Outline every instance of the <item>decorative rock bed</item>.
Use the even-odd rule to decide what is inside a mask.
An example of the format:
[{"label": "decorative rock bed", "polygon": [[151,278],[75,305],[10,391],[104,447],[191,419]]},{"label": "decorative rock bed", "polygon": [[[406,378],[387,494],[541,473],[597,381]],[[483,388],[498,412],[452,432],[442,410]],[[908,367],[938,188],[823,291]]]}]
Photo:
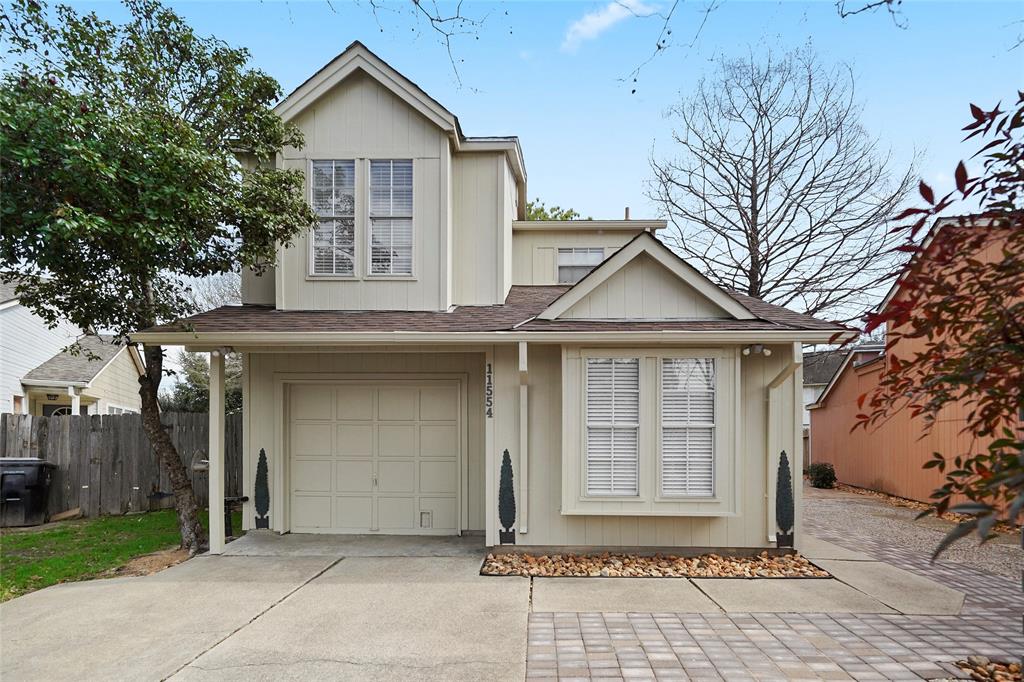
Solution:
[{"label": "decorative rock bed", "polygon": [[771,557],[767,551],[753,557],[732,557],[709,554],[691,557],[604,553],[597,555],[556,554],[552,555],[534,555],[523,553],[488,554],[481,569],[482,575],[549,577],[631,577],[710,578],[829,578],[830,574],[816,566],[797,553]]},{"label": "decorative rock bed", "polygon": [[969,656],[966,661],[957,661],[956,666],[963,670],[974,680],[979,682],[998,681],[1021,681],[1021,666],[1020,662],[1008,663],[993,661],[983,656]]}]

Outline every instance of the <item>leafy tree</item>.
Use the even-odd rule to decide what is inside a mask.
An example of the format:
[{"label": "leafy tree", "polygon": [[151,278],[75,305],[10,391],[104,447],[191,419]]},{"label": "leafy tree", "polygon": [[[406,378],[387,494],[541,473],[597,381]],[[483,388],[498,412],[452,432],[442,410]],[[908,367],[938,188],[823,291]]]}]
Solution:
[{"label": "leafy tree", "polygon": [[[962,161],[954,172],[956,189],[939,199],[923,181],[919,187],[925,206],[904,211],[897,219],[911,221],[897,229],[905,242],[898,248],[912,256],[900,279],[894,300],[884,309],[866,317],[868,331],[888,324],[887,359],[876,391],[860,397],[859,426],[868,427],[903,409],[923,419],[926,430],[932,428],[945,408],[958,402],[967,406],[965,430],[975,438],[971,452],[937,453],[925,466],[945,473],[945,484],[932,494],[934,512],[955,511],[972,517],[959,525],[936,547],[935,557],[956,540],[976,530],[984,542],[998,520],[1018,521],[1024,508],[1024,316],[1024,93],[1018,93],[1017,103],[1006,112],[998,106],[988,111],[971,104],[973,120],[965,128],[968,137],[986,141],[976,155],[983,157],[983,171],[973,178]],[[963,204],[982,208],[976,215],[941,219],[931,227],[930,239],[920,238],[925,228],[937,218]],[[966,496],[968,503],[952,505],[955,495]]]},{"label": "leafy tree", "polygon": [[[181,371],[178,381],[170,392],[161,395],[160,404],[163,411],[175,411],[201,413],[209,411],[209,363],[205,354],[183,351],[179,356]],[[233,353],[225,355],[225,410],[227,414],[241,413],[242,401],[241,378],[242,372],[240,355]]]},{"label": "leafy tree", "polygon": [[[536,221],[560,221],[579,220],[584,219],[580,213],[570,208],[564,209],[559,206],[555,206],[547,207],[539,198],[532,201],[527,201],[527,220]],[[593,218],[588,217],[584,220],[590,220]]]},{"label": "leafy tree", "polygon": [[[249,52],[195,33],[180,17],[154,0],[124,0],[130,18],[121,25],[60,5],[51,13],[34,0],[17,0],[0,13],[0,38],[9,49],[0,82],[0,278],[17,281],[21,302],[51,323],[64,318],[83,328],[109,330],[122,339],[135,331],[178,319],[191,311],[184,281],[250,266],[259,270],[274,261],[277,243],[287,243],[315,219],[302,194],[303,174],[260,165],[248,171],[235,160],[238,152],[266,161],[283,147],[303,144],[299,130],[285,123],[270,109],[281,93],[278,83],[265,73],[247,67]],[[195,554],[203,538],[190,478],[159,419],[158,396],[165,354],[159,346],[145,346],[146,373],[139,379],[144,428],[174,491],[183,547]]]},{"label": "leafy tree", "polygon": [[678,153],[667,159],[651,159],[654,178],[649,194],[673,224],[666,241],[716,283],[783,306],[846,320],[858,319],[872,302],[873,288],[897,268],[896,238],[888,235],[887,219],[895,213],[913,186],[911,168],[893,175],[890,160],[860,123],[862,106],[855,101],[852,77],[843,69],[823,69],[812,52],[805,50],[767,58],[720,59],[714,74],[700,81],[694,92],[669,111],[677,123],[673,136]]}]

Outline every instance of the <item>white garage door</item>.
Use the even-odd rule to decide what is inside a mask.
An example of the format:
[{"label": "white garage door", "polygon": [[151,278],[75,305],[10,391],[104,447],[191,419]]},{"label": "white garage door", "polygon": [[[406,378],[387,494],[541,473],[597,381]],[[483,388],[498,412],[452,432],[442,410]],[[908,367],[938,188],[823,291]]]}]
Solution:
[{"label": "white garage door", "polygon": [[295,532],[330,533],[453,534],[458,532],[458,503],[460,428],[460,392],[457,382],[439,382],[388,384],[291,385],[290,394],[290,481],[291,529]]}]

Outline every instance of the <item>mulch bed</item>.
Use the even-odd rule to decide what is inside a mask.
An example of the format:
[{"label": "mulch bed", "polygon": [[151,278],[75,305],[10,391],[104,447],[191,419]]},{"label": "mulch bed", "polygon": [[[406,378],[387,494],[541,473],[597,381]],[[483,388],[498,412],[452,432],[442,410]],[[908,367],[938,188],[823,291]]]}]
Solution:
[{"label": "mulch bed", "polygon": [[656,577],[679,578],[827,578],[831,575],[798,554],[771,556],[767,551],[752,557],[729,557],[712,554],[689,557],[662,555],[647,556],[622,553],[605,553],[593,555],[562,554],[538,555],[523,553],[488,554],[481,569],[481,575],[544,577]]}]

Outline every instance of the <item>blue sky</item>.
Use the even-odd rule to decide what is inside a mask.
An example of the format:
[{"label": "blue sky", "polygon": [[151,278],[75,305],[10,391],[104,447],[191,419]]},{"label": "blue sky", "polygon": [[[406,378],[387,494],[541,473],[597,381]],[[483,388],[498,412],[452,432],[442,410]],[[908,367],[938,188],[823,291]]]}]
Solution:
[{"label": "blue sky", "polygon": [[[461,84],[438,37],[402,3],[385,4],[375,19],[368,2],[312,0],[305,2],[171,2],[199,31],[251,49],[254,64],[278,78],[287,93],[357,38],[458,115],[467,135],[519,135],[527,163],[530,196],[577,209],[596,218],[619,218],[627,205],[636,217],[654,215],[655,207],[644,197],[651,153],[672,154],[671,123],[663,112],[712,68],[711,60],[770,48],[781,51],[811,44],[825,64],[846,63],[854,70],[865,127],[893,152],[897,163],[906,164],[917,150],[924,179],[948,188],[955,163],[974,149],[958,143],[970,101],[985,105],[1011,100],[1024,82],[1024,46],[1010,50],[1024,29],[1024,2],[904,2],[901,28],[885,12],[840,19],[832,1],[799,2],[720,0],[694,42],[707,3],[682,1],[673,17],[670,49],[644,67],[635,86],[624,77],[649,56],[662,24],[657,18],[637,18],[610,2],[465,2],[462,13],[485,20],[476,34],[452,40]],[[639,12],[669,9],[672,0],[628,0]],[[123,16],[118,4],[79,4],[111,18]]]}]

